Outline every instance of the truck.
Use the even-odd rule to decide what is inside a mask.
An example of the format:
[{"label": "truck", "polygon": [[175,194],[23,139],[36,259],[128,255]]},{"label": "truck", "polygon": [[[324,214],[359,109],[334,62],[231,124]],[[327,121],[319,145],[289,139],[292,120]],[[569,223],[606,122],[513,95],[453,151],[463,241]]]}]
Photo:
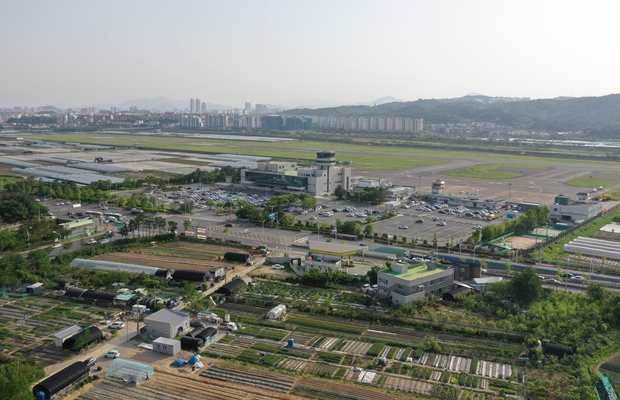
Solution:
[{"label": "truck", "polygon": [[220,329],[226,329],[232,332],[236,331],[238,328],[235,322],[229,322],[227,323],[220,323],[219,326]]}]

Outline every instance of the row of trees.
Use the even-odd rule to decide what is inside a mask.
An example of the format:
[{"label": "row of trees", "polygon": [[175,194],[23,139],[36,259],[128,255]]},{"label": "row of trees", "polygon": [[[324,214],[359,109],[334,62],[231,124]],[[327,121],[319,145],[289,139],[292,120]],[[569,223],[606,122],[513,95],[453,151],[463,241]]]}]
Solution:
[{"label": "row of trees", "polygon": [[[546,224],[550,218],[550,211],[548,207],[544,206],[529,210],[523,215],[518,217],[518,218],[506,221],[499,224],[490,224],[481,229],[480,233],[482,241],[487,241],[516,230],[529,231]],[[476,237],[471,239],[475,241]]]},{"label": "row of trees", "polygon": [[381,188],[371,187],[373,188],[364,188],[363,190],[353,193],[351,193],[343,188],[340,184],[336,188],[334,192],[335,196],[340,200],[348,199],[351,200],[356,200],[363,203],[367,203],[371,204],[374,203],[378,204],[382,203],[386,201],[386,197],[385,190]]}]

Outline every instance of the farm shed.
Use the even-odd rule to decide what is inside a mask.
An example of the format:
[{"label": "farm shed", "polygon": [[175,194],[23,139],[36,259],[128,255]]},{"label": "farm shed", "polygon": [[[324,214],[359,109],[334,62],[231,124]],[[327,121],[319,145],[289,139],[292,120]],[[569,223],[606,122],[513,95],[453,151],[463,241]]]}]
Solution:
[{"label": "farm shed", "polygon": [[227,296],[230,295],[236,290],[240,287],[246,285],[245,281],[242,280],[244,279],[235,279],[221,287],[217,290],[217,293],[219,293],[223,294]]},{"label": "farm shed", "polygon": [[98,341],[102,338],[103,332],[98,328],[94,326],[89,326],[91,327],[85,328],[78,333],[64,340],[62,347],[66,349],[77,351],[93,343]]},{"label": "farm shed", "polygon": [[459,297],[471,294],[474,290],[472,288],[464,287],[459,287],[443,294],[442,298],[449,301],[456,302],[458,297]]},{"label": "farm shed", "polygon": [[160,277],[164,277],[168,279],[172,279],[172,273],[173,271],[166,269],[159,269],[155,272],[155,276]]},{"label": "farm shed", "polygon": [[156,352],[165,354],[170,355],[174,355],[181,351],[181,342],[177,340],[165,338],[164,337],[160,337],[153,341],[153,351]]},{"label": "farm shed", "polygon": [[554,355],[560,357],[567,355],[573,355],[574,352],[572,347],[564,345],[546,342],[543,346],[544,350],[546,354]]},{"label": "farm shed", "polygon": [[44,392],[46,400],[52,399],[54,397],[59,393],[73,384],[79,382],[89,374],[90,368],[85,361],[80,361],[72,364],[53,375],[50,376],[41,382],[35,385],[32,390],[36,398],[38,392]]},{"label": "farm shed", "polygon": [[146,325],[146,333],[150,336],[155,338],[160,337],[165,337],[171,339],[180,334],[189,328],[189,314],[173,310],[163,309],[145,318],[144,321]]},{"label": "farm shed", "polygon": [[30,294],[31,292],[32,294],[41,292],[44,288],[44,284],[39,282],[32,285],[30,285],[26,287],[26,292]]},{"label": "farm shed", "polygon": [[115,358],[106,369],[106,379],[119,380],[126,383],[133,383],[137,385],[141,383],[144,380],[152,377],[154,373],[154,369],[152,366],[123,359]]},{"label": "farm shed", "polygon": [[209,272],[196,271],[192,270],[187,270],[177,269],[172,274],[172,279],[176,281],[185,281],[202,282],[208,280]]},{"label": "farm shed", "polygon": [[210,344],[217,339],[218,336],[217,329],[210,327],[208,327],[194,337],[202,339],[204,340],[204,345],[206,346]]},{"label": "farm shed", "polygon": [[267,313],[267,318],[270,319],[279,319],[285,312],[286,314],[286,307],[284,304],[280,304],[275,307],[269,311]]},{"label": "farm shed", "polygon": [[200,348],[204,346],[204,340],[200,338],[196,338],[188,336],[185,336],[180,339],[181,349],[189,351],[198,352]]},{"label": "farm shed", "polygon": [[82,328],[78,326],[75,325],[58,332],[53,335],[55,342],[56,347],[63,347],[63,342],[69,337],[82,330]]},{"label": "farm shed", "polygon": [[224,256],[224,260],[229,261],[241,263],[246,263],[250,261],[251,259],[251,255],[247,253],[226,252]]}]

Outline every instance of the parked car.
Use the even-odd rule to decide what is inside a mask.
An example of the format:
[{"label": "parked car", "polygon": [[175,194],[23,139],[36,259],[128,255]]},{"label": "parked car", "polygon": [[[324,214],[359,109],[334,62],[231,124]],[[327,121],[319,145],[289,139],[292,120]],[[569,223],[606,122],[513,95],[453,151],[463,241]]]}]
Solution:
[{"label": "parked car", "polygon": [[109,328],[112,329],[121,329],[125,327],[125,323],[121,321],[116,321],[109,325]]},{"label": "parked car", "polygon": [[398,226],[398,229],[408,229],[408,226],[406,225],[402,225]]},{"label": "parked car", "polygon": [[190,326],[193,327],[204,327],[206,326],[204,322],[200,320],[193,320],[190,322]]},{"label": "parked car", "polygon": [[106,358],[116,358],[120,357],[120,352],[117,350],[110,350],[112,351],[108,351],[105,355]]},{"label": "parked car", "polygon": [[482,226],[480,225],[477,225],[473,226],[473,229],[482,229]]},{"label": "parked car", "polygon": [[96,240],[91,238],[92,239],[89,239],[86,243],[87,245],[96,244],[97,244],[97,241]]},{"label": "parked car", "polygon": [[52,246],[53,249],[61,248],[62,246],[63,245],[59,243],[57,243],[53,245]]},{"label": "parked car", "polygon": [[85,361],[88,366],[91,367],[95,365],[97,360],[93,357],[86,359]]},{"label": "parked car", "polygon": [[416,220],[416,223],[424,223],[424,220],[423,219],[420,219]]},{"label": "parked car", "polygon": [[223,226],[227,227],[233,227],[235,226],[231,223],[228,223]]},{"label": "parked car", "polygon": [[283,270],[286,268],[282,265],[280,264],[276,264],[271,267],[274,269],[279,270]]},{"label": "parked car", "polygon": [[439,221],[437,224],[437,226],[446,226],[446,222],[442,221]]}]

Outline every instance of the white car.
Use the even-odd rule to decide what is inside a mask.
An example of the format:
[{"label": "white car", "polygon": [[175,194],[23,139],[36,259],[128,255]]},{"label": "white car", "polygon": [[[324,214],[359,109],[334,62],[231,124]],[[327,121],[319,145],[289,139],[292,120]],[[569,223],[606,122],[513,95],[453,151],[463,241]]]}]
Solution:
[{"label": "white car", "polygon": [[482,229],[482,226],[480,225],[477,225],[473,226],[473,229]]},{"label": "white car", "polygon": [[446,222],[442,221],[439,221],[437,224],[437,226],[446,226]]},{"label": "white car", "polygon": [[61,248],[62,246],[62,244],[58,243],[55,244],[51,247],[54,249]]},{"label": "white car", "polygon": [[125,327],[125,323],[120,321],[116,321],[118,322],[114,322],[111,324],[109,326],[110,329],[121,329]]},{"label": "white car", "polygon": [[91,238],[92,239],[89,239],[86,243],[87,245],[96,244],[97,244],[97,241],[96,240]]},{"label": "white car", "polygon": [[280,264],[276,264],[271,267],[274,269],[279,270],[283,270],[286,268],[282,265]]},{"label": "white car", "polygon": [[117,350],[112,350],[108,352],[105,355],[106,358],[116,358],[120,357],[120,352]]},{"label": "white car", "polygon": [[402,225],[397,228],[399,229],[408,229],[408,226],[406,225]]}]

